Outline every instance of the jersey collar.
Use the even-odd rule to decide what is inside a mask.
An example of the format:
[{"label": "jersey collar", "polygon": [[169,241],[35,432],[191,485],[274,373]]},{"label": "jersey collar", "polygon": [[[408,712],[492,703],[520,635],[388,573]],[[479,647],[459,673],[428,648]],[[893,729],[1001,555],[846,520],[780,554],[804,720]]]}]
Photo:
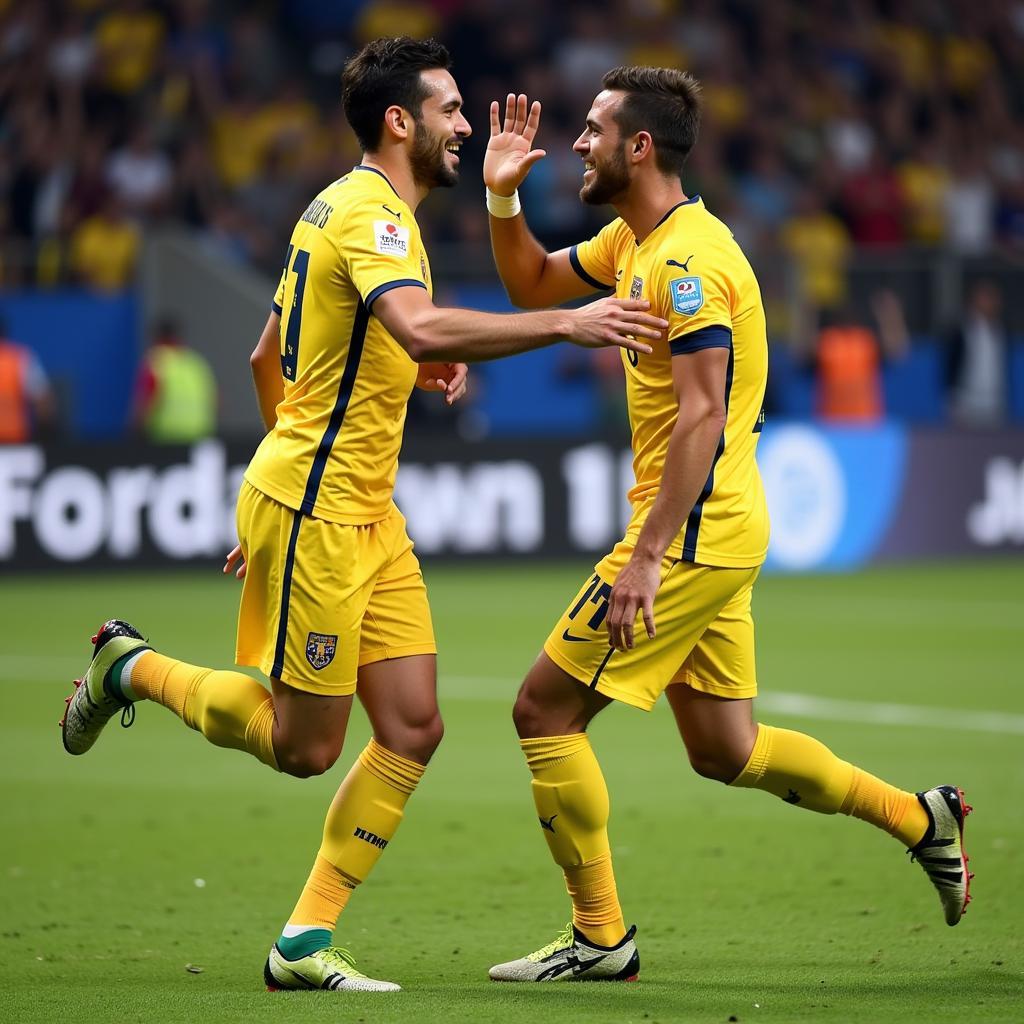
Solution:
[{"label": "jersey collar", "polygon": [[356,166],[352,169],[355,171],[367,171],[378,175],[384,180],[399,199],[401,199],[401,197],[387,176],[383,172],[376,168],[361,164]]},{"label": "jersey collar", "polygon": [[[685,206],[699,204],[702,202],[700,194],[695,194],[670,208],[654,226],[644,240],[645,241],[672,216],[675,211]],[[637,247],[644,244],[634,238],[634,242]]]}]

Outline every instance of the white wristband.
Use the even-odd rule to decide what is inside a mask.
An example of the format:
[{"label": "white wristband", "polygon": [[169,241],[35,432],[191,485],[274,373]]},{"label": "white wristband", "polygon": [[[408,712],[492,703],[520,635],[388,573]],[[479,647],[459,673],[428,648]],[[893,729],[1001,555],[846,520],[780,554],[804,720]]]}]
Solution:
[{"label": "white wristband", "polygon": [[521,206],[517,189],[512,195],[507,197],[493,193],[490,189],[485,187],[487,209],[492,216],[502,219],[508,219],[517,216],[521,211]]}]

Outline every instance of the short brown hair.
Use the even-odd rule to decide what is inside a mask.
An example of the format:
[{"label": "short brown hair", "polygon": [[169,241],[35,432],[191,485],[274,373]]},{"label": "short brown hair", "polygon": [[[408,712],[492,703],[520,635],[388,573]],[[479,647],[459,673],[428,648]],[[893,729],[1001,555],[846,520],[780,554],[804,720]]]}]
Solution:
[{"label": "short brown hair", "polygon": [[601,82],[606,90],[622,91],[626,94],[614,117],[621,133],[628,137],[640,131],[648,131],[654,143],[656,165],[663,174],[681,177],[684,164],[697,139],[700,123],[702,103],[701,88],[697,80],[687,72],[674,69],[639,66],[620,66],[606,73]]},{"label": "short brown hair", "polygon": [[383,131],[383,116],[389,106],[397,105],[409,111],[417,121],[427,94],[420,79],[423,70],[450,69],[452,63],[448,50],[434,39],[416,40],[409,37],[376,38],[368,43],[347,62],[342,73],[342,97],[345,114],[364,151],[374,151],[380,144]]}]

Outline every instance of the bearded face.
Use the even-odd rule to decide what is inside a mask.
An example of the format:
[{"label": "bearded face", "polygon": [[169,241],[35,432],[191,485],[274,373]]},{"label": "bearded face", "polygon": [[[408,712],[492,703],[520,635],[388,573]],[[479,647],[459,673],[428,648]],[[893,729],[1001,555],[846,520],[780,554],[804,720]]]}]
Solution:
[{"label": "bearded face", "polygon": [[628,167],[621,147],[617,147],[605,157],[598,158],[592,149],[588,162],[592,165],[585,171],[583,184],[578,195],[583,202],[593,205],[602,205],[611,203],[629,188],[630,180]]},{"label": "bearded face", "polygon": [[450,131],[446,130],[441,134],[432,131],[424,119],[420,118],[415,120],[415,133],[412,148],[410,152],[410,162],[415,181],[424,188],[451,187],[457,184],[459,159],[457,152],[461,139],[457,136],[452,136]]}]

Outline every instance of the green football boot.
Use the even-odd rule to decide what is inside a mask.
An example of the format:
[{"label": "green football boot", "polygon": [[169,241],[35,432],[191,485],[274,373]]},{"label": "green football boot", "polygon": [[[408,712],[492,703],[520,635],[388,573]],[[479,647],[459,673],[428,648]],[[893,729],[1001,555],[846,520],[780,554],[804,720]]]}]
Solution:
[{"label": "green football boot", "polygon": [[134,704],[115,692],[109,678],[110,669],[124,654],[151,649],[142,636],[133,626],[121,620],[113,619],[104,623],[92,639],[94,647],[92,660],[82,679],[74,681],[75,692],[64,700],[67,706],[64,717],[61,721],[63,745],[70,754],[81,755],[90,749],[109,719],[121,712],[123,726],[127,728],[134,720]]},{"label": "green football boot", "polygon": [[295,990],[317,990],[373,992],[391,992],[400,991],[400,986],[394,983],[370,978],[356,969],[350,951],[339,947],[330,946],[315,951],[296,960],[287,960],[275,942],[264,968],[264,978],[268,991]]}]

